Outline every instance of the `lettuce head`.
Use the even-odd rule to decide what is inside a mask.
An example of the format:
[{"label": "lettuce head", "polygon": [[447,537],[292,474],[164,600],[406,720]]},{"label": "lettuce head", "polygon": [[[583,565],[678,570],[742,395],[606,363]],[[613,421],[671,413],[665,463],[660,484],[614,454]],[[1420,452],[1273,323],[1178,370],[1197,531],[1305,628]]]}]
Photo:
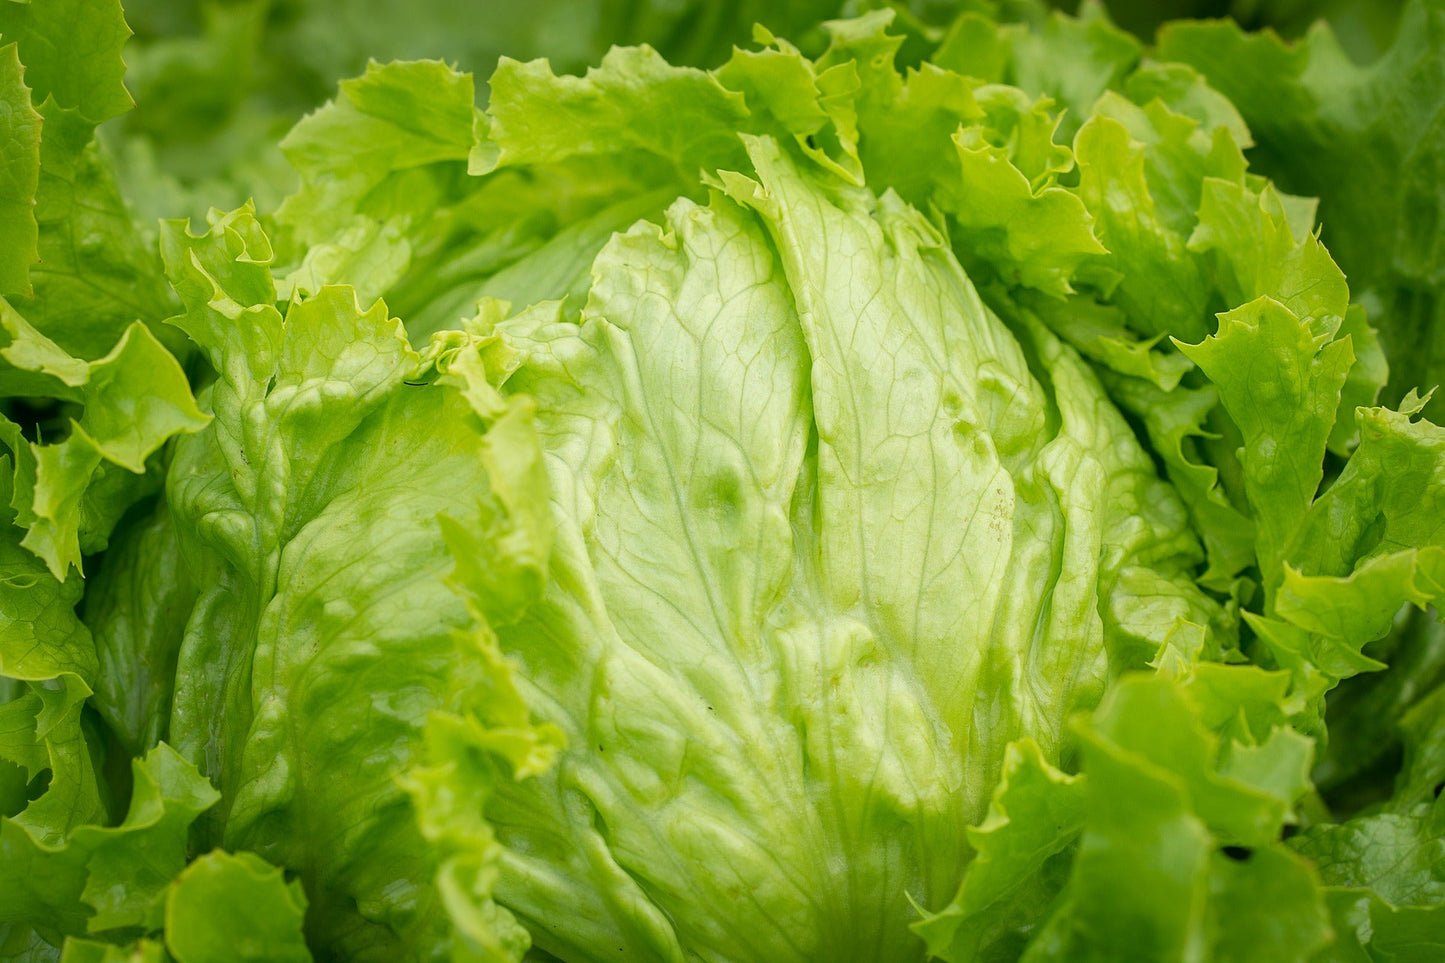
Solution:
[{"label": "lettuce head", "polygon": [[[1152,48],[1114,26],[1096,3],[1071,16],[1024,4],[808,4],[773,18],[763,6],[568,3],[556,29],[494,12],[495,30],[377,8],[365,29],[322,31],[339,4],[235,4],[205,13],[138,3],[138,41],[116,1],[31,0],[0,14],[0,693],[0,960],[771,963],[830,961],[1425,961],[1445,950],[1445,633],[1445,431],[1429,420],[1440,292],[1438,195],[1367,214],[1362,183],[1334,189],[1330,172],[1388,165],[1396,141],[1437,164],[1445,39],[1437,0],[1411,2],[1399,38],[1372,67],[1348,66],[1326,26],[1294,49],[1223,23],[1171,25]],[[447,60],[373,61],[302,118],[308,91],[371,53],[484,61],[487,88]],[[1427,127],[1371,142],[1370,102]],[[718,46],[757,14],[747,47]]]}]

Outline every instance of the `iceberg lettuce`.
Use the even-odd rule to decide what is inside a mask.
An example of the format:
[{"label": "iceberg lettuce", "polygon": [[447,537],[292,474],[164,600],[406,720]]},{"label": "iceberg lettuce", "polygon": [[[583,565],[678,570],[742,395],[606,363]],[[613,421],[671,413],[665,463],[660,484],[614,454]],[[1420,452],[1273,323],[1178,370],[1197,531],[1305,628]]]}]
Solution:
[{"label": "iceberg lettuce", "polygon": [[[1324,31],[1294,49],[1223,24],[1174,24],[1147,47],[1090,3],[1074,18],[1031,4],[928,4],[801,6],[728,55],[716,45],[754,6],[690,5],[716,19],[683,22],[671,5],[568,4],[578,19],[537,41],[565,66],[601,55],[583,75],[502,57],[486,86],[439,59],[373,63],[284,132],[312,70],[354,70],[361,45],[489,58],[509,34],[454,36],[424,18],[316,39],[331,5],[306,2],[281,21],[254,3],[211,11],[200,38],[157,40],[180,9],[141,7],[139,48],[118,3],[32,0],[0,14],[0,959],[476,961],[1429,961],[1445,951],[1445,634],[1445,431],[1429,420],[1439,241],[1430,194],[1371,223],[1357,185],[1335,189],[1330,173],[1440,155],[1432,123],[1441,41],[1437,0],[1410,3],[1401,37],[1370,70],[1346,64]],[[1407,120],[1383,142],[1363,117],[1372,102]],[[1229,64],[1249,65],[1274,93],[1240,85]]]}]

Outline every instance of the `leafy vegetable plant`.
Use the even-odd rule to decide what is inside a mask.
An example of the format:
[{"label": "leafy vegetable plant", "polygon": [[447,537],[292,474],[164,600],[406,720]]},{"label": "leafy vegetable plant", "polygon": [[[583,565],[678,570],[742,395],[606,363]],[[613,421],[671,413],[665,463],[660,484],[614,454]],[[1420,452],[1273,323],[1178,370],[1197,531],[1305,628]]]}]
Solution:
[{"label": "leafy vegetable plant", "polygon": [[[298,121],[307,92],[378,45],[485,60],[530,29],[522,14],[466,41],[420,15],[318,40],[340,4],[210,7],[191,37],[165,36],[184,5],[140,4],[136,42],[117,0],[31,0],[0,12],[0,959],[65,961],[388,960],[521,961],[1430,961],[1445,955],[1445,636],[1445,433],[1430,394],[1443,366],[1445,5],[1412,0],[1392,47],[1361,67],[1322,25],[1293,44],[1222,21],[1171,23],[1146,47],[1089,3],[1074,17],[1028,3],[798,5],[796,10],[570,3],[576,29],[536,40],[567,66],[607,51],[583,74],[502,56],[479,99],[473,75],[444,60],[373,61]],[[757,16],[750,43],[727,52],[715,39]]]}]

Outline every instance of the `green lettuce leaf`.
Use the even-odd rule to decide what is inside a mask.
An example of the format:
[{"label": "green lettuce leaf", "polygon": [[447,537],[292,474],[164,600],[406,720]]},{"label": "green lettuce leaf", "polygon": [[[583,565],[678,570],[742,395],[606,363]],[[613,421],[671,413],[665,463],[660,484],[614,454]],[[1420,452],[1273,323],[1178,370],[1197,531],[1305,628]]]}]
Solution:
[{"label": "green lettuce leaf", "polygon": [[249,853],[230,854],[217,850],[195,860],[176,878],[165,898],[165,943],[176,963],[221,963],[225,961],[274,961],[278,963],[308,963],[313,958],[302,938],[302,916],[307,903],[298,882],[285,883],[281,871]]},{"label": "green lettuce leaf", "polygon": [[175,680],[175,669],[185,626],[199,589],[182,557],[172,516],[163,498],[157,498],[153,505],[142,505],[117,528],[108,550],[87,582],[84,599],[84,622],[92,637],[99,667],[93,682],[94,693],[90,703],[123,749],[132,755],[149,751],[166,734]]},{"label": "green lettuce leaf", "polygon": [[[1323,459],[1352,354],[1350,335],[1338,336],[1343,318],[1337,314],[1315,314],[1306,300],[1304,318],[1274,299],[1262,298],[1221,317],[1220,332],[1197,346],[1181,346],[1217,384],[1222,403],[1241,432],[1243,483],[1255,521],[1256,546],[1265,592],[1263,612],[1250,617],[1255,630],[1279,662],[1297,671],[1300,683],[1319,695],[1340,679],[1383,666],[1363,653],[1363,646],[1388,634],[1397,609],[1409,602],[1423,608],[1445,597],[1445,531],[1439,521],[1445,439],[1437,426],[1388,409],[1358,409],[1362,440],[1339,476],[1320,494]],[[1313,308],[1323,311],[1338,299]],[[1306,286],[1308,300],[1318,292]]]},{"label": "green lettuce leaf", "polygon": [[451,558],[442,534],[453,527],[507,566],[491,588],[530,578],[545,558],[545,517],[527,506],[546,492],[514,475],[528,466],[530,406],[502,403],[483,381],[460,388],[439,373],[461,334],[438,342],[424,361],[380,302],[363,311],[350,288],[328,287],[279,311],[269,243],[249,208],[214,217],[206,233],[193,236],[182,223],[167,224],[162,240],[169,270],[188,311],[175,319],[209,358],[218,378],[200,397],[215,421],[176,449],[166,489],[176,537],[197,593],[179,644],[166,737],[216,782],[224,798],[200,829],[201,840],[255,852],[298,873],[308,895],[307,933],[312,940],[352,959],[443,953],[452,939],[447,896],[432,885],[438,856],[424,844],[407,795],[394,779],[420,752],[429,712],[445,710],[468,720],[476,689],[504,670],[487,662],[485,648],[456,644],[455,636],[476,618],[444,581]]},{"label": "green lettuce leaf", "polygon": [[[459,72],[490,76],[502,55],[525,61],[545,56],[558,72],[574,73],[596,63],[612,45],[651,45],[673,62],[707,69],[722,64],[760,21],[791,38],[807,37],[820,20],[838,13],[839,0],[814,0],[782,6],[758,2],[719,4],[704,0],[614,3],[609,0],[562,0],[542,6],[452,4],[427,0],[401,10],[382,0],[342,7],[331,0],[290,0],[281,11],[266,0],[212,4],[135,0],[126,4],[126,14],[137,35],[126,47],[127,81],[140,106],[107,134],[107,144],[118,153],[126,197],[150,217],[203,216],[209,205],[232,209],[252,197],[267,212],[294,189],[295,180],[275,144],[303,114],[336,94],[336,82],[362,74],[371,62],[428,59],[454,65]],[[446,323],[451,328],[473,308],[468,304]]]},{"label": "green lettuce leaf", "polygon": [[953,23],[932,58],[937,65],[985,80],[1008,84],[1052,99],[1067,111],[1064,121],[1066,138],[1071,139],[1103,91],[1115,88],[1140,61],[1141,45],[1135,38],[1113,26],[1101,3],[1087,0],[1076,18],[1055,10],[1046,16],[1028,17],[1028,4],[1012,5],[1025,9],[1024,23],[997,24],[997,11],[966,11]]},{"label": "green lettuce leaf", "polygon": [[34,687],[31,695],[4,705],[8,723],[23,722],[29,709],[32,742],[29,749],[45,756],[28,758],[17,731],[6,727],[5,758],[29,770],[47,762],[51,777],[48,789],[20,813],[0,824],[0,844],[4,853],[4,896],[0,898],[0,920],[32,926],[48,938],[154,927],[154,915],[171,879],[187,865],[187,830],[199,814],[217,801],[219,795],[195,769],[164,744],[132,763],[134,786],[125,819],[113,827],[106,827],[79,715],[86,688],[73,682],[64,685],[61,698]]},{"label": "green lettuce leaf", "polygon": [[108,158],[93,134],[97,124],[127,111],[133,103],[122,83],[121,49],[130,33],[118,1],[40,0],[32,3],[10,3],[0,10],[0,42],[13,42],[25,75],[3,78],[17,145],[39,136],[38,172],[27,149],[7,153],[7,164],[18,164],[5,185],[23,212],[19,229],[28,236],[30,217],[36,222],[36,248],[28,254],[29,240],[18,236],[21,263],[9,269],[13,278],[0,286],[0,293],[23,296],[17,308],[44,334],[76,357],[91,359],[106,353],[132,321],[142,320],[160,330],[159,322],[174,308],[171,296],[158,271],[159,263],[122,199]]},{"label": "green lettuce leaf", "polygon": [[147,462],[172,436],[199,431],[210,419],[198,409],[179,363],[141,322],[134,322],[106,356],[88,363],[73,358],[0,300],[0,357],[15,367],[8,380],[23,389],[83,406],[79,418],[71,418],[67,437],[49,444],[27,441],[17,425],[0,416],[0,432],[14,459],[15,473],[11,503],[18,524],[27,530],[21,544],[43,559],[54,577],[65,580],[71,567],[82,568],[82,553],[102,550],[122,514],[154,484],[147,476]]},{"label": "green lettuce leaf", "polygon": [[303,939],[302,923],[306,900],[297,881],[286,882],[281,870],[246,852],[231,854],[217,849],[192,861],[169,885],[156,904],[151,922],[156,934],[126,943],[67,938],[59,958],[64,963],[221,963],[225,961],[285,961],[289,963],[309,963],[313,958]]},{"label": "green lettuce leaf", "polygon": [[827,24],[831,44],[817,62],[835,72],[846,70],[859,75],[859,88],[853,96],[862,163],[872,185],[892,188],[920,208],[932,204],[948,214],[955,247],[970,260],[981,260],[1011,282],[1057,295],[1067,294],[1077,267],[1105,251],[1094,233],[1092,220],[1075,194],[1058,186],[1059,176],[1073,168],[1073,152],[1052,141],[1060,121],[1051,99],[1035,99],[1014,87],[981,84],[965,75],[971,71],[942,57],[901,75],[894,64],[904,38],[885,33],[893,19],[886,10],[856,20]]},{"label": "green lettuce leaf", "polygon": [[1389,664],[1385,671],[1355,677],[1329,693],[1327,717],[1331,727],[1329,742],[1313,774],[1320,791],[1337,811],[1354,812],[1391,794],[1396,768],[1399,785],[1392,798],[1413,803],[1426,800],[1445,769],[1435,760],[1440,743],[1434,735],[1433,704],[1438,704],[1440,688],[1445,681],[1445,625],[1436,620],[1432,611],[1411,608],[1400,611],[1388,637],[1370,646],[1372,656]]},{"label": "green lettuce leaf", "polygon": [[29,270],[39,257],[37,246],[38,228],[32,203],[39,183],[41,118],[33,106],[33,93],[23,82],[24,66],[19,59],[17,44],[9,43],[0,48],[0,95],[6,108],[0,123],[0,137],[8,146],[3,159],[3,176],[0,181],[0,247],[4,252],[0,263],[0,293],[30,293]]},{"label": "green lettuce leaf", "polygon": [[27,65],[27,83],[39,103],[51,98],[61,108],[74,109],[94,125],[128,111],[134,105],[122,82],[125,68],[120,53],[129,33],[119,0],[39,0],[35,2],[11,4],[0,11],[0,37],[19,46],[21,61]]},{"label": "green lettuce leaf", "polygon": [[[465,159],[472,146],[474,99],[470,75],[457,72],[436,61],[372,66],[364,76],[341,83],[338,99],[295,126],[281,146],[303,181],[299,192],[289,197],[277,215],[282,222],[294,225],[302,239],[312,244],[325,240],[356,214],[365,212],[384,219],[398,203],[416,202],[405,194],[427,188],[426,168],[446,161]],[[403,176],[411,170],[420,175],[407,178],[405,190],[379,190],[390,176]]]},{"label": "green lettuce leaf", "polygon": [[1240,458],[1254,522],[1257,557],[1267,592],[1273,593],[1283,581],[1286,551],[1322,481],[1325,449],[1348,368],[1354,362],[1349,340],[1331,340],[1330,319],[1311,315],[1305,321],[1281,302],[1265,295],[1219,317],[1219,331],[1199,345],[1182,349],[1215,382],[1221,401],[1241,432],[1243,443]]},{"label": "green lettuce leaf", "polygon": [[[93,637],[74,611],[84,589],[80,579],[58,580],[43,562],[21,544],[23,532],[12,524],[13,516],[7,507],[0,510],[4,525],[0,532],[0,597],[5,603],[0,609],[0,676],[13,680],[38,682],[71,676],[85,683],[94,683],[99,668]],[[0,460],[0,494],[8,494],[11,480],[4,458]]]},{"label": "green lettuce leaf", "polygon": [[1010,745],[1006,752],[1003,775],[984,821],[969,831],[969,841],[976,853],[952,902],[944,910],[926,916],[912,928],[927,942],[930,954],[941,960],[992,959],[1020,955],[1030,934],[1063,886],[1070,847],[1083,827],[1086,787],[1083,778],[1060,772],[1043,759],[1035,742],[1024,740]]},{"label": "green lettuce leaf", "polygon": [[[1350,276],[1354,296],[1367,306],[1380,334],[1391,369],[1389,400],[1392,404],[1412,388],[1427,389],[1441,382],[1445,367],[1445,272],[1445,231],[1439,173],[1445,147],[1440,111],[1445,99],[1445,77],[1439,68],[1445,35],[1445,8],[1436,0],[1415,0],[1407,4],[1391,45],[1371,64],[1354,63],[1331,28],[1322,22],[1292,47],[1268,34],[1246,34],[1227,22],[1174,24],[1160,32],[1160,56],[1194,65],[1236,105],[1258,140],[1253,162],[1288,190],[1319,196],[1325,242]],[[1442,409],[1437,399],[1427,411],[1438,421]]]},{"label": "green lettuce leaf", "polygon": [[1276,709],[1266,735],[1239,728],[1221,738],[1212,729],[1244,710],[1267,677],[1250,668],[1218,667],[1185,687],[1162,677],[1135,676],[1118,684],[1082,731],[1085,797],[1084,824],[1064,893],[1021,958],[1025,960],[1161,960],[1185,958],[1306,961],[1332,937],[1324,892],[1313,868],[1276,840],[1284,823],[1295,819],[1291,805],[1307,790],[1311,741],[1286,727]]}]

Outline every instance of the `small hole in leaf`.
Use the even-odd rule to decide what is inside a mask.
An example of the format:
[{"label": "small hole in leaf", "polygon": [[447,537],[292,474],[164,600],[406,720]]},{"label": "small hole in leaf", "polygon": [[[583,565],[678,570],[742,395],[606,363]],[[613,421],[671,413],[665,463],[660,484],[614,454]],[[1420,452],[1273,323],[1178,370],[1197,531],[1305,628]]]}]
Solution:
[{"label": "small hole in leaf", "polygon": [[816,149],[817,147],[816,141],[813,135],[810,134],[805,137],[805,143],[809,149]]},{"label": "small hole in leaf", "polygon": [[1300,830],[1300,826],[1293,824],[1287,824],[1282,828],[1281,835],[1281,840],[1287,840],[1299,834]]},{"label": "small hole in leaf", "polygon": [[1223,847],[1222,851],[1225,856],[1237,862],[1246,862],[1253,856],[1253,850],[1248,847],[1230,845]]},{"label": "small hole in leaf", "polygon": [[1445,792],[1445,780],[1436,784],[1433,788],[1433,795],[1436,799],[1441,798],[1442,792]]}]

